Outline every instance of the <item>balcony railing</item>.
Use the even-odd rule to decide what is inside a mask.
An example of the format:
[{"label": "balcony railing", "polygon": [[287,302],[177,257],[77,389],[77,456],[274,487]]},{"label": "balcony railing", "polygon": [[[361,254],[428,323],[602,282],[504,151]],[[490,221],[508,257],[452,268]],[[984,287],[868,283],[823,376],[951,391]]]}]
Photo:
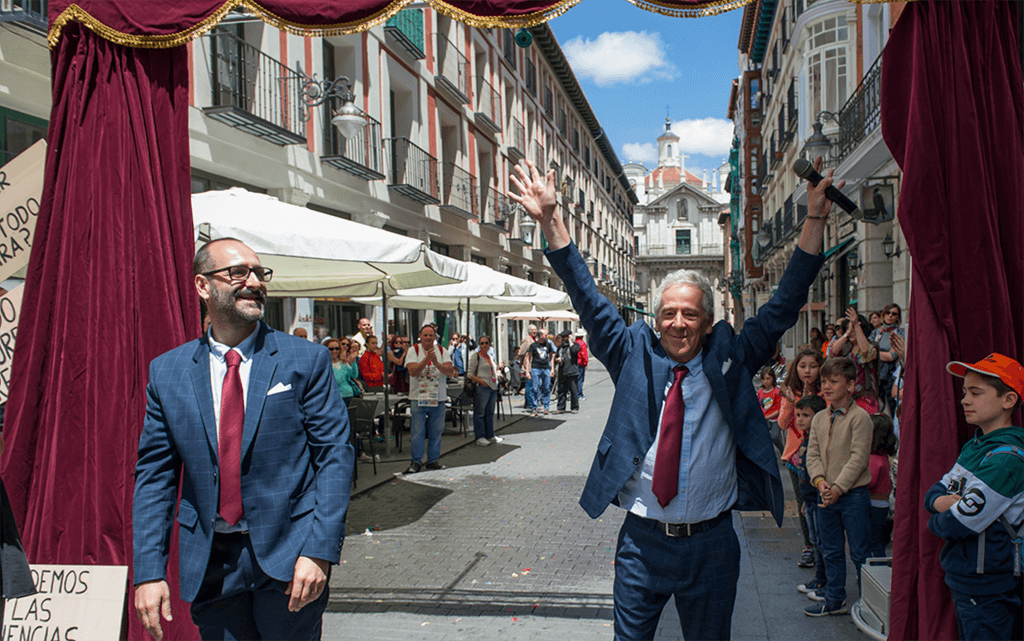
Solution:
[{"label": "balcony railing", "polygon": [[502,233],[509,233],[515,208],[512,202],[503,194],[493,187],[483,185],[481,189],[482,212],[481,225]]},{"label": "balcony railing", "polygon": [[407,51],[415,59],[425,59],[424,36],[424,26],[423,13],[421,9],[404,9],[386,21],[384,29],[386,35],[395,41]]},{"label": "balcony railing", "polygon": [[526,88],[533,96],[537,97],[537,73],[536,66],[528,56],[525,63],[525,82]]},{"label": "balcony railing", "polygon": [[502,131],[501,124],[501,102],[499,92],[482,76],[477,76],[476,93],[477,109],[475,113],[476,123],[489,130],[493,133],[498,133]]},{"label": "balcony railing", "polygon": [[35,31],[46,33],[48,27],[47,0],[6,0],[0,3],[0,22],[16,22],[21,23]]},{"label": "balcony railing", "polygon": [[476,179],[473,175],[451,162],[443,163],[442,183],[442,198],[441,209],[466,218],[478,218],[478,208]]},{"label": "balcony railing", "polygon": [[304,143],[309,110],[301,96],[301,85],[308,77],[289,68],[233,34],[225,31],[214,31],[206,37],[210,45],[211,61],[212,105],[203,108],[204,113],[212,118],[278,145]]},{"label": "balcony railing", "polygon": [[440,203],[438,180],[438,161],[432,156],[405,137],[384,139],[385,149],[390,159],[390,168],[389,189],[421,204],[436,204]]},{"label": "balcony railing", "polygon": [[539,172],[545,172],[545,150],[543,144],[538,140],[534,142],[534,157],[533,161]]},{"label": "balcony railing", "polygon": [[853,94],[838,113],[839,126],[837,163],[841,163],[862,141],[880,125],[880,88],[882,56],[879,56],[862,80]]},{"label": "balcony railing", "polygon": [[550,118],[554,118],[554,103],[552,90],[546,86],[543,89],[543,109],[545,114]]},{"label": "balcony railing", "polygon": [[458,48],[457,44],[448,39],[445,35],[437,33],[437,69],[439,73],[434,77],[437,87],[444,90],[459,103],[469,103],[467,78],[468,66],[468,59]]},{"label": "balcony railing", "polygon": [[367,124],[352,137],[346,139],[330,121],[329,110],[325,109],[324,136],[325,148],[320,162],[367,180],[379,180],[385,178],[383,162],[383,148],[380,122],[363,113]]},{"label": "balcony railing", "polygon": [[510,118],[510,139],[508,142],[508,151],[510,156],[515,156],[515,162],[526,157],[526,141],[525,128],[521,122],[514,116]]},{"label": "balcony railing", "polygon": [[517,54],[518,48],[515,41],[514,31],[511,29],[505,29],[503,37],[503,58],[514,70],[517,66]]}]

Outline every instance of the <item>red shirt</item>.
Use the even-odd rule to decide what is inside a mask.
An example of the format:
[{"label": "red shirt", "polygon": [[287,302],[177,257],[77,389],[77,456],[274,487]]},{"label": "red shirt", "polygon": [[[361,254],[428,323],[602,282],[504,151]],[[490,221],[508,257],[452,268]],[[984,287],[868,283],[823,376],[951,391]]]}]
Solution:
[{"label": "red shirt", "polygon": [[384,385],[383,376],[384,370],[383,363],[379,354],[367,350],[359,359],[359,370],[362,378],[367,387],[381,387]]},{"label": "red shirt", "polygon": [[766,418],[778,413],[781,408],[781,397],[779,387],[775,387],[769,391],[762,388],[757,391],[757,396],[762,408],[763,413]]}]

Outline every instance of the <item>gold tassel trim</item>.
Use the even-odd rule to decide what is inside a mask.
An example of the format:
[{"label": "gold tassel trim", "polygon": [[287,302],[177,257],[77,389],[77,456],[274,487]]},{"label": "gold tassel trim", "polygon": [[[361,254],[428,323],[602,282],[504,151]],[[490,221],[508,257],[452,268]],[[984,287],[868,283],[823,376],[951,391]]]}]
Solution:
[{"label": "gold tassel trim", "polygon": [[[164,35],[136,35],[121,32],[107,26],[76,4],[69,5],[55,20],[48,33],[49,48],[54,48],[60,39],[63,28],[70,22],[79,22],[104,39],[120,45],[136,48],[169,48],[183,45],[211,30],[229,13],[240,6],[266,23],[292,34],[307,37],[324,37],[362,32],[387,21],[415,0],[396,0],[377,13],[357,21],[327,25],[306,25],[289,21],[265,9],[254,0],[227,0],[206,19],[183,31]],[[438,12],[473,27],[484,28],[524,28],[537,25],[559,16],[577,4],[581,0],[562,0],[549,8],[520,16],[502,17],[476,16],[440,0],[427,0],[428,4]],[[739,0],[723,0],[727,2],[735,2]]]},{"label": "gold tassel trim", "polygon": [[656,0],[626,0],[640,9],[671,17],[682,18],[696,18],[717,15],[743,7],[755,1],[753,0],[716,0],[702,3],[698,7],[682,8],[676,4],[670,4]]}]

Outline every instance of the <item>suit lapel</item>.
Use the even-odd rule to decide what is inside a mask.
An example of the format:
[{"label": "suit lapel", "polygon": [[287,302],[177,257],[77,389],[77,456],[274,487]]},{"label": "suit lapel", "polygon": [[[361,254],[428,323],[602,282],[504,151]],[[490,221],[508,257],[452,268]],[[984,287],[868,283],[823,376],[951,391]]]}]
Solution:
[{"label": "suit lapel", "polygon": [[703,367],[705,375],[711,385],[714,398],[718,404],[727,425],[732,425],[732,406],[722,369],[723,364],[719,356],[714,349],[706,349],[704,355],[704,362]]},{"label": "suit lapel", "polygon": [[249,374],[245,416],[241,446],[243,458],[253,441],[277,365],[276,348],[276,343],[267,326],[260,322],[260,334],[257,338],[253,353],[253,361]]},{"label": "suit lapel", "polygon": [[205,431],[213,452],[218,452],[218,442],[216,420],[213,403],[211,379],[210,352],[209,344],[205,336],[200,341],[193,355],[193,364],[191,368],[191,375],[194,391]]},{"label": "suit lapel", "polygon": [[674,361],[668,357],[658,337],[654,335],[655,344],[652,350],[652,376],[655,405],[653,406],[650,419],[652,436],[657,433],[660,416],[660,411],[663,406],[666,388],[668,384],[670,372],[674,366]]}]

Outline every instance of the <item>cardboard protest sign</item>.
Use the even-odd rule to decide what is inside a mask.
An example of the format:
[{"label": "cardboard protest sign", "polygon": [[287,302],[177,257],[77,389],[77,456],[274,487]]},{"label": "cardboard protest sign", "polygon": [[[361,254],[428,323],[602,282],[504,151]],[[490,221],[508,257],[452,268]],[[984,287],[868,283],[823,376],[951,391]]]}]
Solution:
[{"label": "cardboard protest sign", "polygon": [[46,151],[46,140],[40,140],[13,160],[0,168],[0,282],[9,278],[21,268],[27,265],[39,211],[43,186]]},{"label": "cardboard protest sign", "polygon": [[42,641],[76,641],[120,639],[127,577],[127,566],[51,565],[31,565],[31,572],[38,594],[7,601],[1,639],[30,639]]}]

